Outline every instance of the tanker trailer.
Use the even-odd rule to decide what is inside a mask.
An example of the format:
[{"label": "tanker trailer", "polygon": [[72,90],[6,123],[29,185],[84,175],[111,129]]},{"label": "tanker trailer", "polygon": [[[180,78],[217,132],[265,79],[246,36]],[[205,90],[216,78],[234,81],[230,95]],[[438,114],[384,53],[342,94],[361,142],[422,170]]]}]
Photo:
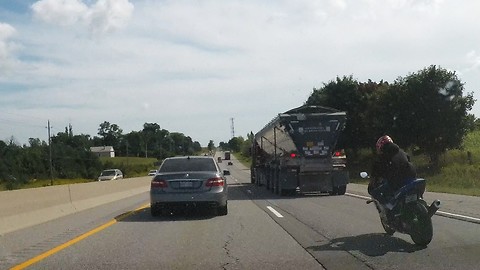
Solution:
[{"label": "tanker trailer", "polygon": [[266,188],[279,195],[316,192],[327,193],[331,195],[344,195],[349,178],[346,166],[346,157],[343,150],[336,149],[337,142],[344,128],[346,120],[346,113],[332,108],[317,106],[309,106],[305,105],[279,114],[261,130],[255,134],[251,151],[252,155],[251,182]]}]

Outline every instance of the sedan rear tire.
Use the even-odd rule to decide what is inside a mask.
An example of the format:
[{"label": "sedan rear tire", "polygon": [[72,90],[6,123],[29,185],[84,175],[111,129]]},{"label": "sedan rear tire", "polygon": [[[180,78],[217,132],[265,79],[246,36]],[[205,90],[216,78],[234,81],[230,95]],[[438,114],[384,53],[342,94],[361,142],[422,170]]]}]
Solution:
[{"label": "sedan rear tire", "polygon": [[152,205],[150,209],[151,213],[152,216],[155,217],[159,216],[160,214],[160,209],[159,211],[158,207]]},{"label": "sedan rear tire", "polygon": [[228,214],[228,210],[227,203],[225,206],[221,206],[217,208],[217,214],[220,216],[224,216]]}]

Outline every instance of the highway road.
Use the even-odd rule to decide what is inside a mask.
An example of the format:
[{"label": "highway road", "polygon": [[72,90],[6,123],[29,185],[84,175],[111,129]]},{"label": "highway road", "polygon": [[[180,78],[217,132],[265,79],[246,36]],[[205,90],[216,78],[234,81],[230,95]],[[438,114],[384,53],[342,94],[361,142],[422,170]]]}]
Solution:
[{"label": "highway road", "polygon": [[427,248],[416,247],[408,236],[396,233],[392,237],[384,234],[376,211],[372,205],[366,205],[364,199],[354,196],[299,195],[292,197],[280,197],[261,187],[250,185],[249,170],[233,159],[233,165],[227,166],[226,162],[221,163],[222,167],[229,168],[232,174],[228,177],[229,187],[229,215],[216,217],[204,211],[194,212],[166,217],[150,217],[147,192],[139,195],[0,236],[0,269],[211,269],[480,269],[480,224],[439,216],[433,216],[434,238]]}]

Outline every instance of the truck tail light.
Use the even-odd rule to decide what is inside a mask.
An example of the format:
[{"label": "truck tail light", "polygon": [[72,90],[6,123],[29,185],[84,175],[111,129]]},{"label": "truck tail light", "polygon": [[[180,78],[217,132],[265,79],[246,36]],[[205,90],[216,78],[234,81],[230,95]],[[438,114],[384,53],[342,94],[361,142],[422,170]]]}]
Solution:
[{"label": "truck tail light", "polygon": [[296,158],[298,155],[295,153],[291,153],[290,156],[290,158]]},{"label": "truck tail light", "polygon": [[334,157],[343,158],[345,157],[345,153],[344,149],[340,149],[342,150],[338,150],[334,151],[333,156]]},{"label": "truck tail light", "polygon": [[151,181],[151,188],[167,188],[168,186],[167,181],[162,179],[155,179]]},{"label": "truck tail light", "polygon": [[206,187],[213,187],[220,186],[224,186],[224,182],[223,178],[219,177],[214,177],[216,178],[211,178],[207,180],[206,185]]}]

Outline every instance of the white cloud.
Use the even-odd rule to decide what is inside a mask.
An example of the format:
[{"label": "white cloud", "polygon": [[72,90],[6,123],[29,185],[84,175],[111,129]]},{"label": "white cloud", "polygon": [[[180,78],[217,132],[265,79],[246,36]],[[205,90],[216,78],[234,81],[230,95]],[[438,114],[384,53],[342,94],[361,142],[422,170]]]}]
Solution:
[{"label": "white cloud", "polygon": [[48,23],[63,26],[75,25],[79,23],[86,26],[92,34],[96,36],[105,33],[113,31],[123,27],[132,15],[134,8],[133,4],[126,0],[99,0],[89,7],[81,0],[42,0],[33,4],[32,8],[35,18]]},{"label": "white cloud", "polygon": [[10,25],[5,23],[0,23],[0,72],[1,72],[7,68],[7,67],[10,63],[11,59],[11,55],[15,48],[16,47],[14,43],[10,40],[16,33],[16,29]]},{"label": "white cloud", "polygon": [[330,0],[331,5],[334,7],[339,9],[344,10],[347,8],[347,4],[345,0]]},{"label": "white cloud", "polygon": [[123,27],[130,18],[134,10],[134,6],[127,0],[99,0],[89,9],[87,14],[86,19],[91,30],[93,34],[99,34],[116,30]]},{"label": "white cloud", "polygon": [[466,56],[467,62],[469,65],[469,66],[467,69],[467,71],[473,70],[480,69],[480,56],[475,50],[471,50]]},{"label": "white cloud", "polygon": [[71,25],[83,20],[89,8],[80,0],[42,0],[33,4],[31,7],[34,13],[34,17],[42,21],[53,24],[57,24],[62,26],[66,26]]},{"label": "white cloud", "polygon": [[16,32],[15,28],[8,24],[0,22],[0,59],[7,59],[10,55],[11,48],[10,41],[9,41],[11,37],[13,37]]}]

